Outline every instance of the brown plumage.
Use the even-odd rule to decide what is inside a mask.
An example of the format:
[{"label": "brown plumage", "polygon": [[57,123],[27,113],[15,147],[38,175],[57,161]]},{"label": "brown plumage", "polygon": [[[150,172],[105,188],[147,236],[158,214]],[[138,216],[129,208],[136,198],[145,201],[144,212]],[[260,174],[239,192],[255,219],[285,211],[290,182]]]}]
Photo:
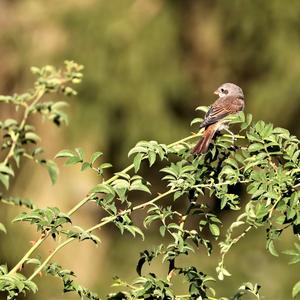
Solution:
[{"label": "brown plumage", "polygon": [[219,98],[212,104],[207,113],[204,120],[200,126],[200,129],[205,128],[202,138],[200,140],[193,149],[192,152],[194,154],[199,154],[207,152],[209,146],[215,134],[219,130],[221,130],[224,124],[224,118],[229,115],[237,113],[244,109],[244,96],[243,92],[240,87],[234,84],[230,83],[225,83],[219,87],[215,94],[219,95]]}]

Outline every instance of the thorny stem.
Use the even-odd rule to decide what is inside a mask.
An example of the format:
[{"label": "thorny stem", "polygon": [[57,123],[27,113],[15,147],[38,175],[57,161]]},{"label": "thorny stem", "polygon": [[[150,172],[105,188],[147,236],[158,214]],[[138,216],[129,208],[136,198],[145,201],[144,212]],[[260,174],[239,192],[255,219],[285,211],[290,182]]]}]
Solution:
[{"label": "thorny stem", "polygon": [[[103,218],[101,222],[90,228],[85,231],[89,233],[90,233],[95,230],[100,228],[107,224],[112,222],[121,216],[125,215],[136,210],[144,208],[173,193],[176,192],[176,189],[172,189],[162,194],[161,194],[145,203],[140,204],[132,208],[124,210],[117,214],[116,215]],[[34,272],[28,279],[28,280],[32,280],[36,275],[40,273],[47,264],[55,255],[59,250],[63,248],[68,244],[75,240],[77,238],[70,238],[65,241],[56,247],[53,251],[44,261]]]}]

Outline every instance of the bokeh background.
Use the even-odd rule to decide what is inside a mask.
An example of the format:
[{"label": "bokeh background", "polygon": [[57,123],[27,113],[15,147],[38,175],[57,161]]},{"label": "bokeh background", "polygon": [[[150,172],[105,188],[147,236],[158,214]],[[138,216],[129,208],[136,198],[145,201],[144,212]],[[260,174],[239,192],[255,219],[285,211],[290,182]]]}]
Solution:
[{"label": "bokeh background", "polygon": [[[253,114],[255,120],[262,119],[288,129],[299,137],[300,91],[300,1],[222,0],[55,0],[48,1],[26,0],[0,0],[0,94],[11,94],[23,91],[31,87],[33,78],[29,70],[30,66],[41,66],[45,64],[60,66],[65,59],[72,59],[84,65],[84,80],[79,89],[79,96],[71,100],[69,109],[70,127],[58,128],[45,122],[38,125],[47,156],[52,158],[60,149],[80,146],[89,154],[98,150],[105,152],[104,159],[114,165],[113,171],[118,171],[130,163],[127,157],[128,150],[139,140],[153,139],[165,143],[180,139],[196,129],[188,127],[190,122],[198,113],[193,110],[199,105],[209,105],[215,98],[212,92],[222,82],[234,82],[242,87],[246,96],[246,112]],[[103,242],[98,249],[88,243],[72,244],[57,259],[64,267],[74,270],[78,277],[78,281],[89,287],[103,297],[111,290],[112,276],[119,275],[122,279],[132,280],[135,276],[135,266],[140,251],[158,239],[150,233],[147,243],[121,235],[110,227],[100,233]],[[285,300],[291,298],[291,289],[294,283],[299,280],[297,266],[289,266],[287,258],[283,254],[278,260],[265,251],[264,234],[262,230],[242,241],[233,250],[227,261],[227,267],[234,276],[217,285],[217,291],[226,296],[230,296],[243,281],[259,282],[263,287],[262,292],[268,299]],[[97,181],[93,174],[80,173],[78,168],[61,166],[60,176],[57,184],[52,187],[44,169],[25,162],[13,183],[11,194],[31,198],[41,207],[57,206],[66,211],[82,198]],[[9,223],[19,210],[1,205],[0,216],[2,222],[7,224],[10,235],[1,234],[0,251],[0,263],[7,262],[11,267],[30,245],[29,241],[38,236],[32,227]],[[27,299],[77,299],[76,295],[63,296],[59,279],[41,277],[40,291],[36,296],[30,295]],[[84,208],[75,218],[77,223],[84,227],[99,221],[100,213],[91,205]],[[212,258],[207,258],[202,252],[191,259],[204,270],[214,275],[216,253]],[[279,249],[292,245],[292,236],[285,235]],[[11,110],[1,105],[1,118],[9,117]],[[44,247],[41,254],[47,254],[53,245],[50,241]],[[225,223],[232,220],[232,216],[221,215]]]}]

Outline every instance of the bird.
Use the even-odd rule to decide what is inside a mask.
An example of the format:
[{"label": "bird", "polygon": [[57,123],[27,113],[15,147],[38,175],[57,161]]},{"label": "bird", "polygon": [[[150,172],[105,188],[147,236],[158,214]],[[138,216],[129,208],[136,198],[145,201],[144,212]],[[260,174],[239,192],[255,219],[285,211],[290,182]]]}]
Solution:
[{"label": "bird", "polygon": [[219,96],[219,97],[209,108],[202,123],[200,125],[199,129],[204,128],[203,136],[198,142],[194,148],[193,147],[192,153],[197,155],[201,154],[206,153],[213,138],[217,131],[219,131],[223,129],[229,132],[233,136],[234,136],[232,132],[228,130],[227,121],[226,123],[225,117],[229,115],[235,114],[243,110],[245,105],[244,98],[244,94],[241,88],[235,84],[231,83],[225,83],[218,87],[218,89],[213,93]]}]

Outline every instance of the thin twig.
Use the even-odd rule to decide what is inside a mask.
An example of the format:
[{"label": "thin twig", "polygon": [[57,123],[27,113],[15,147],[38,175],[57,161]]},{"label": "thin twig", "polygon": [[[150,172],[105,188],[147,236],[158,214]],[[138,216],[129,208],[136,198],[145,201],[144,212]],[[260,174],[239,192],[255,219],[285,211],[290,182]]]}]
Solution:
[{"label": "thin twig", "polygon": [[[145,203],[140,204],[132,208],[123,211],[113,216],[103,218],[101,222],[90,228],[85,231],[89,233],[90,233],[95,230],[100,228],[107,224],[112,222],[121,216],[125,215],[133,211],[144,208],[173,193],[177,190],[176,189],[172,190],[172,189],[156,197]],[[55,255],[59,250],[63,248],[68,244],[75,240],[75,238],[69,238],[61,244],[56,247],[53,251],[44,261],[34,272],[28,279],[28,280],[32,280],[36,275],[40,273],[47,264]]]},{"label": "thin twig", "polygon": [[26,122],[30,114],[31,110],[37,102],[41,99],[45,92],[45,91],[46,90],[42,89],[38,91],[37,92],[35,98],[29,106],[26,106],[22,120],[19,126],[18,131],[14,138],[13,137],[11,147],[3,162],[3,164],[6,165],[9,161],[11,157],[13,157],[15,149],[17,145],[20,135],[20,133],[24,128],[26,124]]}]

